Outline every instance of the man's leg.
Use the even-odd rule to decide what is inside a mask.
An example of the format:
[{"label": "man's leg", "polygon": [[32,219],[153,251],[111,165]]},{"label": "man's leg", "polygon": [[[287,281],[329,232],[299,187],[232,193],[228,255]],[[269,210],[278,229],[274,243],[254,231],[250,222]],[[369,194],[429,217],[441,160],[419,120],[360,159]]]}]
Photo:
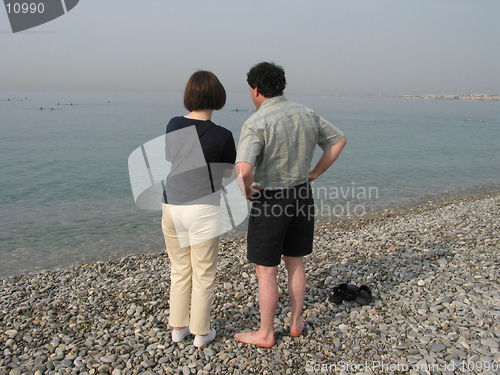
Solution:
[{"label": "man's leg", "polygon": [[290,334],[295,337],[300,336],[305,326],[305,325],[301,318],[305,296],[306,284],[305,271],[303,261],[303,257],[295,257],[283,256],[288,273],[288,288],[291,306],[290,329]]},{"label": "man's leg", "polygon": [[258,281],[259,304],[261,317],[261,322],[260,329],[257,331],[239,333],[235,335],[236,339],[241,342],[247,344],[252,344],[266,348],[271,347],[275,344],[274,331],[274,322],[278,301],[277,272],[277,267],[268,267],[257,265],[256,270]]}]

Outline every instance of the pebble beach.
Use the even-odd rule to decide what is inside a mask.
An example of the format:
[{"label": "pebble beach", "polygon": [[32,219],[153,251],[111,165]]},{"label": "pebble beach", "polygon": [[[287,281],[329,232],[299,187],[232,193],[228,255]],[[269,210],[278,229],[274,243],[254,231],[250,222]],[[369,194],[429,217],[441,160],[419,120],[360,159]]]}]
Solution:
[{"label": "pebble beach", "polygon": [[[308,281],[303,317],[307,326],[300,338],[290,337],[287,322],[290,311],[287,292],[286,271],[282,265],[278,272],[280,298],[275,323],[276,345],[269,350],[239,343],[233,336],[237,332],[256,329],[260,322],[254,266],[246,261],[246,241],[244,237],[221,240],[212,323],[218,334],[215,341],[202,348],[193,347],[193,336],[188,336],[182,343],[173,343],[168,323],[169,309],[168,303],[170,264],[166,253],[128,256],[117,260],[79,265],[66,269],[0,279],[0,375],[37,374],[301,374],[321,373],[344,374],[500,374],[500,288],[498,267],[500,262],[500,189],[495,189],[399,209],[380,210],[365,216],[317,223],[313,254],[305,258]],[[343,282],[370,286],[374,299],[369,305],[361,306],[351,301],[336,305],[327,301],[334,287]]]}]

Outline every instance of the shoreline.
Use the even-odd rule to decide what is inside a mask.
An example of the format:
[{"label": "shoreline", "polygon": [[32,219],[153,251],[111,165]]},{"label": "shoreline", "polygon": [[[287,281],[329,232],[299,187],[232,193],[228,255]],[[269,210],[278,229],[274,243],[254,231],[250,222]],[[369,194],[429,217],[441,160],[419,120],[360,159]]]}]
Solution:
[{"label": "shoreline", "polygon": [[[367,206],[365,215],[359,216],[354,215],[330,216],[318,216],[316,219],[316,228],[326,225],[340,226],[345,227],[351,225],[356,228],[362,223],[368,222],[391,216],[414,212],[421,212],[439,207],[456,202],[479,199],[500,193],[500,184],[487,184],[470,188],[437,194],[422,196],[418,198],[395,202],[385,202],[385,204]],[[0,280],[22,275],[34,275],[49,271],[60,271],[68,268],[77,267],[81,265],[120,260],[125,257],[157,254],[161,254],[164,249],[163,236],[156,247],[153,243],[148,244],[149,251],[142,252],[123,253],[117,256],[110,255],[109,258],[98,257],[93,259],[90,255],[84,260],[78,260],[48,267],[38,268],[34,266],[27,270],[8,275],[0,275]],[[245,219],[236,229],[226,233],[221,237],[221,241],[246,241],[246,232],[249,219]]]},{"label": "shoreline", "polygon": [[[425,195],[415,199],[402,201],[397,203],[395,202],[378,206],[369,206],[364,215],[360,216],[350,215],[317,217],[316,229],[325,225],[329,225],[346,227],[350,226],[357,227],[362,223],[365,223],[399,215],[403,215],[418,212],[424,212],[455,203],[472,201],[500,195],[500,184],[487,184],[470,188],[437,194]],[[226,237],[221,237],[221,240],[246,240],[246,235],[247,219],[237,227],[242,229],[232,233]]]},{"label": "shoreline", "polygon": [[[419,198],[412,200],[408,200],[400,204],[396,203],[369,209],[365,215],[360,217],[348,217],[344,216],[336,219],[329,219],[321,220],[321,224],[340,225],[350,225],[351,222],[359,221],[363,223],[380,220],[386,218],[414,213],[422,213],[444,207],[451,204],[462,203],[488,198],[500,195],[500,185],[494,184],[491,184],[477,187],[438,194],[429,195],[425,195]],[[339,224],[339,222],[346,222],[349,224]]]},{"label": "shoreline", "polygon": [[[371,213],[364,218],[348,218],[328,223],[319,223],[316,229],[313,254],[304,259],[308,281],[303,317],[306,323],[306,330],[300,338],[290,338],[286,321],[289,311],[285,270],[281,264],[278,274],[280,298],[276,320],[276,345],[270,349],[245,346],[234,339],[234,333],[256,328],[258,324],[257,286],[254,267],[246,261],[244,237],[221,240],[212,323],[217,332],[216,340],[203,349],[194,348],[191,336],[179,344],[172,344],[168,324],[169,261],[165,253],[133,255],[118,259],[2,279],[2,301],[0,307],[0,374],[101,373],[124,374],[225,373],[302,374],[316,372],[347,364],[375,363],[398,366],[413,375],[426,366],[447,374],[446,369],[455,366],[455,373],[461,373],[460,364],[500,362],[500,283],[496,275],[500,250],[500,191],[496,188],[436,199],[424,205],[387,209]],[[375,301],[364,307],[349,302],[335,306],[327,301],[333,287],[342,282],[370,285]],[[388,373],[387,368],[357,368],[367,374]]]}]

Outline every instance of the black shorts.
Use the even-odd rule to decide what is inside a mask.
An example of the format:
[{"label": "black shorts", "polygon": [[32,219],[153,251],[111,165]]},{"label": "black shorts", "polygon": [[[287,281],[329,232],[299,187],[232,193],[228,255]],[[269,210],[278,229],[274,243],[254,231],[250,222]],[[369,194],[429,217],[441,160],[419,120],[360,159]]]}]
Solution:
[{"label": "black shorts", "polygon": [[253,196],[249,220],[247,256],[248,260],[258,265],[272,267],[279,265],[282,256],[299,257],[312,253],[312,249],[314,229],[314,202],[309,182],[288,189],[274,190],[263,190]]}]

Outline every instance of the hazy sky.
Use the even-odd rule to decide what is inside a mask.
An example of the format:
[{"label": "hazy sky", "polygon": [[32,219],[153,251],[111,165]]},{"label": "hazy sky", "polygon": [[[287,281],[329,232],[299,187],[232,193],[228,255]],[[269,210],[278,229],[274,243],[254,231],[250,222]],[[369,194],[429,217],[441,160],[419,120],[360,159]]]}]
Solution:
[{"label": "hazy sky", "polygon": [[500,21],[500,2],[496,0],[345,0],[276,1],[212,0],[80,0],[79,4],[67,14],[36,28],[13,34],[5,10],[0,8],[0,90],[129,91],[182,91],[189,76],[197,69],[211,70],[219,77],[228,92],[247,93],[246,73],[252,65],[261,61],[273,61],[285,67],[288,83],[285,93],[326,95],[401,94],[458,94],[479,93],[500,94]]}]

